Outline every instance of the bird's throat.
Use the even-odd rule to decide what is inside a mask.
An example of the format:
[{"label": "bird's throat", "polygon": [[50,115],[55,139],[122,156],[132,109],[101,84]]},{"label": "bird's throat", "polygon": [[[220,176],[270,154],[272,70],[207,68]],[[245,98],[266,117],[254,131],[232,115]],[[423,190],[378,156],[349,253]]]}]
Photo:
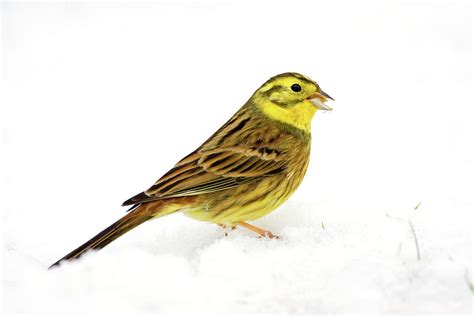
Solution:
[{"label": "bird's throat", "polygon": [[275,120],[282,123],[289,125],[305,132],[305,133],[310,134],[311,130],[311,122],[314,115],[317,109],[311,102],[307,101],[301,102],[289,107],[283,107],[276,104],[268,100],[258,104],[257,105],[261,112],[271,119]]}]

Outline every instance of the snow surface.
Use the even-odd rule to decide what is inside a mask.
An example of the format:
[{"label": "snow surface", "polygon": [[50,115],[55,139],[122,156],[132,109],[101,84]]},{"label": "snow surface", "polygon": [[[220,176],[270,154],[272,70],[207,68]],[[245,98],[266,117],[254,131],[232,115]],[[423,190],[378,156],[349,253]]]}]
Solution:
[{"label": "snow surface", "polygon": [[[68,314],[157,313],[209,314],[222,313],[416,313],[473,314],[472,212],[474,111],[472,105],[472,5],[469,1],[343,2],[169,2],[151,3],[2,3],[3,99],[1,103],[2,313]],[[46,267],[124,214],[119,203],[149,186],[175,162],[198,146],[250,96],[268,77],[284,71],[298,71],[315,79],[335,100],[332,113],[317,113],[313,126],[313,154],[306,180],[286,205],[255,223],[283,237],[279,240],[258,239],[250,232],[237,229],[224,234],[222,228],[175,215],[143,224],[98,253],[87,254],[84,259],[50,271]]]}]

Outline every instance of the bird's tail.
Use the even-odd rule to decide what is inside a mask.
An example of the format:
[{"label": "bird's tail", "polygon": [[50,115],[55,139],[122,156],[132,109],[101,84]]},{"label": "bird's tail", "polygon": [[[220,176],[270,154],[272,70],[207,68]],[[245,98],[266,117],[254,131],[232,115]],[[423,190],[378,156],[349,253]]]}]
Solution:
[{"label": "bird's tail", "polygon": [[148,209],[145,205],[141,205],[121,218],[113,224],[102,231],[94,237],[56,262],[49,267],[49,269],[58,265],[63,260],[72,260],[76,259],[89,250],[93,249],[97,250],[104,247],[122,235],[155,216]]}]

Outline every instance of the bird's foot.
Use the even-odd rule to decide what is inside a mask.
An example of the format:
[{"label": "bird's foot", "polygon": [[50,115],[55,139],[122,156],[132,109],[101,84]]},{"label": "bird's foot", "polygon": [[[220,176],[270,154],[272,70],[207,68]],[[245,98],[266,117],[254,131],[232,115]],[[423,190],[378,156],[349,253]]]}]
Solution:
[{"label": "bird's foot", "polygon": [[258,238],[266,237],[271,239],[276,238],[274,239],[279,239],[280,237],[276,235],[275,235],[269,231],[263,229],[252,225],[248,223],[241,221],[239,222],[237,222],[236,225],[243,227],[259,234],[261,236]]},{"label": "bird's foot", "polygon": [[260,235],[259,238],[266,237],[271,239],[275,238],[276,239],[280,239],[280,236],[276,235],[275,236],[272,232],[264,230],[264,235]]},{"label": "bird's foot", "polygon": [[225,230],[225,234],[224,234],[227,238],[228,234],[228,228],[230,228],[232,230],[236,229],[236,225],[231,225],[231,226],[224,224],[218,223],[217,225],[224,229]]}]

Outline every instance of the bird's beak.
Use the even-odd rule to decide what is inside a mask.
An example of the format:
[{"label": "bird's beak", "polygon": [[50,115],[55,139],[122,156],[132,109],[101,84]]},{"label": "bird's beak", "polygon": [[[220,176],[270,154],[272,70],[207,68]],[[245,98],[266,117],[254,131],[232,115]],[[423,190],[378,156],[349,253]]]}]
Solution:
[{"label": "bird's beak", "polygon": [[328,95],[328,94],[321,90],[317,92],[316,92],[308,97],[307,99],[311,101],[316,107],[317,108],[323,110],[330,111],[333,109],[324,103],[325,102],[329,99],[333,100],[334,102],[334,99]]}]

